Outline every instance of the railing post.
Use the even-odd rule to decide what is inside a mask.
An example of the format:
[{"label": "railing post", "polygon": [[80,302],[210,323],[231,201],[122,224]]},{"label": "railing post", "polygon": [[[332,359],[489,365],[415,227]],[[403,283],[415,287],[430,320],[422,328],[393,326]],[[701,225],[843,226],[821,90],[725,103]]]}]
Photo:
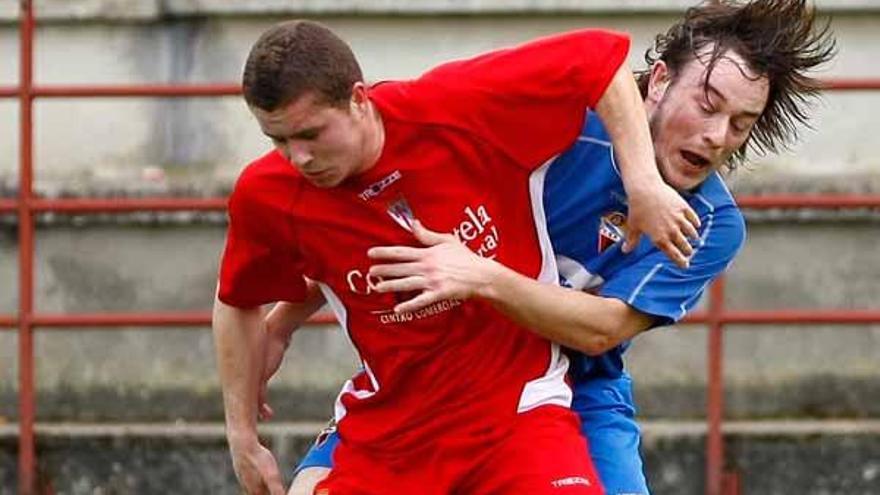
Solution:
[{"label": "railing post", "polygon": [[724,450],[721,426],[723,411],[723,326],[722,320],[724,293],[724,276],[721,276],[710,288],[708,316],[709,330],[707,363],[708,367],[707,400],[707,419],[708,425],[706,443],[706,495],[722,495],[722,479],[724,464]]},{"label": "railing post", "polygon": [[33,295],[34,221],[30,203],[33,195],[33,48],[34,22],[32,0],[20,0],[20,75],[19,88],[20,110],[20,162],[17,210],[19,226],[19,304],[18,327],[19,359],[19,423],[20,427],[19,444],[19,494],[28,495],[35,493],[36,481],[36,455],[34,430],[35,408],[34,377],[34,348],[32,319],[33,311]]}]

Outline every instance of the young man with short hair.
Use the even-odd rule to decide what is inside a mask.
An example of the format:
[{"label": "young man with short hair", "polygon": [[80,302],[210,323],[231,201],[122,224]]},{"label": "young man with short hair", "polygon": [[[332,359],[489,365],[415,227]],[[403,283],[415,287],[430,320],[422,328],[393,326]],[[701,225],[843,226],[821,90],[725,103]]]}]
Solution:
[{"label": "young man with short hair", "polygon": [[361,357],[364,369],[346,384],[335,406],[340,439],[332,474],[319,485],[320,494],[385,493],[391,485],[396,493],[548,493],[594,494],[602,490],[589,461],[576,417],[570,411],[571,391],[565,381],[567,361],[557,345],[512,322],[482,301],[443,300],[406,314],[393,311],[401,297],[380,292],[366,253],[371,246],[414,243],[413,228],[419,221],[455,236],[481,255],[496,260],[527,277],[556,280],[540,207],[546,163],[576,140],[588,106],[604,117],[613,141],[627,144],[618,158],[637,224],[683,266],[693,249],[686,240],[700,224],[691,208],[664,183],[655,167],[648,128],[631,72],[622,65],[629,45],[625,36],[605,31],[578,31],[440,66],[415,80],[365,86],[353,55],[343,41],[319,24],[296,20],[269,29],[254,46],[244,69],[244,95],[264,134],[272,139],[277,149],[248,165],[237,182],[229,204],[230,223],[220,276],[213,322],[230,447],[237,476],[248,493],[281,491],[280,477],[271,453],[259,444],[255,429],[267,338],[261,327],[260,305],[285,300],[301,313],[311,312],[322,296],[330,303]]}]

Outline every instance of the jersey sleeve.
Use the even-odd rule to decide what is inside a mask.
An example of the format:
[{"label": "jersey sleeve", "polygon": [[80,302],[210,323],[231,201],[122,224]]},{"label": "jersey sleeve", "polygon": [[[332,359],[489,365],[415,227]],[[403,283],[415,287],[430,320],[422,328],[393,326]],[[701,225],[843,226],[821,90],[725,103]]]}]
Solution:
[{"label": "jersey sleeve", "polygon": [[697,243],[689,268],[683,269],[674,264],[667,256],[652,245],[644,256],[632,265],[621,270],[603,284],[599,292],[601,296],[618,298],[641,312],[655,317],[659,326],[675,323],[696,305],[707,286],[729,266],[745,242],[745,224],[737,208],[728,208],[702,219],[703,225],[700,239]]},{"label": "jersey sleeve", "polygon": [[306,285],[302,269],[302,261],[296,254],[294,236],[288,219],[280,214],[281,208],[274,208],[267,198],[271,198],[271,194],[259,194],[255,185],[243,174],[230,198],[228,207],[229,225],[220,271],[218,297],[224,303],[235,307],[248,308],[283,300],[294,302],[303,301],[306,296]]},{"label": "jersey sleeve", "polygon": [[528,168],[536,168],[569,146],[577,137],[582,127],[587,107],[594,107],[604,93],[613,76],[624,61],[629,49],[629,38],[624,34],[602,30],[581,30],[536,40],[517,47],[490,52],[473,58],[444,64],[428,72],[418,79],[392,88],[401,96],[392,111],[410,112],[423,120],[460,127],[482,138],[503,151],[517,163]]}]

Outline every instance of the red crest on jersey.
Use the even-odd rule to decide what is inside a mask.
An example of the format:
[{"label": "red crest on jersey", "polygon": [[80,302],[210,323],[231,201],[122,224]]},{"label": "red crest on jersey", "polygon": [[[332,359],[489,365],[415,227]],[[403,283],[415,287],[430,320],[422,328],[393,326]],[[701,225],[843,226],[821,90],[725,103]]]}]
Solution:
[{"label": "red crest on jersey", "polygon": [[622,240],[626,234],[626,215],[621,212],[608,212],[601,217],[598,233],[598,251],[600,254],[617,242]]}]

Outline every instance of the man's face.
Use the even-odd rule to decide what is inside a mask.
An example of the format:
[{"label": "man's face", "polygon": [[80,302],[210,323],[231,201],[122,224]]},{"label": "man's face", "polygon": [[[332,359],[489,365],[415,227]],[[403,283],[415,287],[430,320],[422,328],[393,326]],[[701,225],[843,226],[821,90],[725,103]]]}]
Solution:
[{"label": "man's face", "polygon": [[653,68],[646,103],[658,166],[665,181],[678,191],[691,190],[699,185],[712,173],[724,165],[734,152],[744,144],[767,102],[769,86],[767,77],[757,77],[738,54],[728,50],[718,61],[708,81],[705,80],[707,55],[689,61],[675,77],[666,70],[666,65],[659,61]]},{"label": "man's face", "polygon": [[[250,107],[264,134],[268,136],[280,153],[298,169],[306,179],[316,186],[324,188],[335,187],[346,179],[368,168],[364,147],[367,121],[355,97],[342,108],[321,103],[314,93],[307,93],[281,108],[271,111]],[[356,96],[366,98],[365,92]]]}]

